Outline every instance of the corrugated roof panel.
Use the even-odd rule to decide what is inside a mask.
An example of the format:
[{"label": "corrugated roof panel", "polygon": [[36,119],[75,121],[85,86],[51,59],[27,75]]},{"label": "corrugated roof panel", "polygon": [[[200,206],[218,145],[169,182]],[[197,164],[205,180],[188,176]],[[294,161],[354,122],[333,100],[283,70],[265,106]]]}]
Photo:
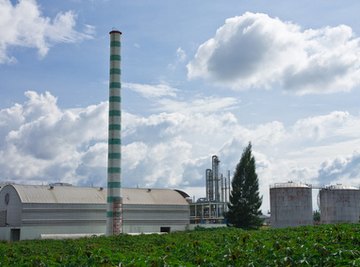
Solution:
[{"label": "corrugated roof panel", "polygon": [[[106,189],[102,189],[90,187],[60,186],[52,186],[54,187],[39,185],[10,185],[15,188],[19,195],[22,202],[25,203],[52,203],[93,204],[106,204],[107,191]],[[185,198],[181,196],[181,194],[174,190],[170,189],[153,189],[131,188],[123,188],[122,190],[123,204],[128,204],[169,205],[186,205],[188,204]]]},{"label": "corrugated roof panel", "polygon": [[77,203],[82,204],[86,203],[97,204],[102,204],[106,202],[106,190],[100,190],[97,188],[75,187],[73,186],[55,186],[29,185],[13,185],[17,191],[23,203]]},{"label": "corrugated roof panel", "polygon": [[182,205],[187,204],[187,201],[182,197],[180,193],[176,192],[175,190],[167,189],[151,189],[129,188],[122,189],[123,204],[152,204],[157,205],[155,204],[174,205]]}]

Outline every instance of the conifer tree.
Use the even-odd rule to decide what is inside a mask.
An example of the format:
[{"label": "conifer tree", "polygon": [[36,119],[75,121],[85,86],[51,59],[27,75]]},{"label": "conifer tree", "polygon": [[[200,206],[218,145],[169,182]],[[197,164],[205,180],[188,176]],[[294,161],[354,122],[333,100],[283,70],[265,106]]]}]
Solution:
[{"label": "conifer tree", "polygon": [[246,229],[258,229],[262,224],[262,219],[260,218],[261,212],[260,208],[262,203],[262,197],[259,196],[259,190],[258,177],[256,173],[255,159],[252,153],[252,146],[250,142],[243,152],[240,161],[237,165],[232,181],[232,189],[230,195],[230,203],[227,204],[229,209],[225,216],[229,225]]}]

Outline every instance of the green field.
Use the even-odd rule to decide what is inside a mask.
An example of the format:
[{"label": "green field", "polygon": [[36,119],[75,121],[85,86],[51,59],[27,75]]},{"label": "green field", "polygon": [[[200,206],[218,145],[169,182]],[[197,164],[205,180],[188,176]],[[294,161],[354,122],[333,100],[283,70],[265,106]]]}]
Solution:
[{"label": "green field", "polygon": [[254,231],[244,231],[239,229],[227,228],[181,232],[162,235],[146,235],[134,236],[124,235],[116,237],[98,237],[75,240],[47,240],[25,241],[10,243],[4,242],[0,243],[0,266],[360,266],[360,224],[343,224],[341,225],[325,225],[310,227],[303,227],[284,229],[270,229]]}]

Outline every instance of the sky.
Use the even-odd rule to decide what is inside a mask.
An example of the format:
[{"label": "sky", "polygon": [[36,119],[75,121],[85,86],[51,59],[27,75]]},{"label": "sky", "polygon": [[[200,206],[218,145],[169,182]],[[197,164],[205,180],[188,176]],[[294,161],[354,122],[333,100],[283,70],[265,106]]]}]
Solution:
[{"label": "sky", "polygon": [[263,201],[262,210],[266,213],[269,209],[269,185],[291,181],[321,186],[339,183],[354,186],[360,186],[360,23],[358,13],[360,2],[354,0],[332,1],[238,0],[217,1],[201,0],[196,1],[82,0],[55,1],[29,0],[16,1],[0,0],[0,181],[31,184],[45,184],[53,182],[65,182],[83,186],[106,186],[108,85],[109,73],[109,31],[116,29],[122,31],[122,183],[124,187],[161,187],[181,189],[196,198],[205,197],[205,169],[211,168],[211,155],[219,155],[221,173],[233,172],[245,147],[251,141]]}]

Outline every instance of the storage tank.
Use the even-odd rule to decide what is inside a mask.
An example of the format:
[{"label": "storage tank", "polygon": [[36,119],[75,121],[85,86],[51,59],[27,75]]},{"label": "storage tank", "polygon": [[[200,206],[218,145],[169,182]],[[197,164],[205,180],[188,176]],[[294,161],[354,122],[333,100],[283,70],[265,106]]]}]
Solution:
[{"label": "storage tank", "polygon": [[270,218],[272,227],[277,228],[289,227],[305,225],[313,225],[312,202],[312,189],[310,185],[298,183],[289,182],[287,183],[279,183],[274,185],[270,187],[270,200],[271,218]]},{"label": "storage tank", "polygon": [[320,215],[321,223],[327,224],[330,223],[338,223],[342,222],[357,223],[359,222],[360,210],[360,191],[358,188],[349,186],[341,185],[333,185],[322,188],[319,192],[320,211]]}]

